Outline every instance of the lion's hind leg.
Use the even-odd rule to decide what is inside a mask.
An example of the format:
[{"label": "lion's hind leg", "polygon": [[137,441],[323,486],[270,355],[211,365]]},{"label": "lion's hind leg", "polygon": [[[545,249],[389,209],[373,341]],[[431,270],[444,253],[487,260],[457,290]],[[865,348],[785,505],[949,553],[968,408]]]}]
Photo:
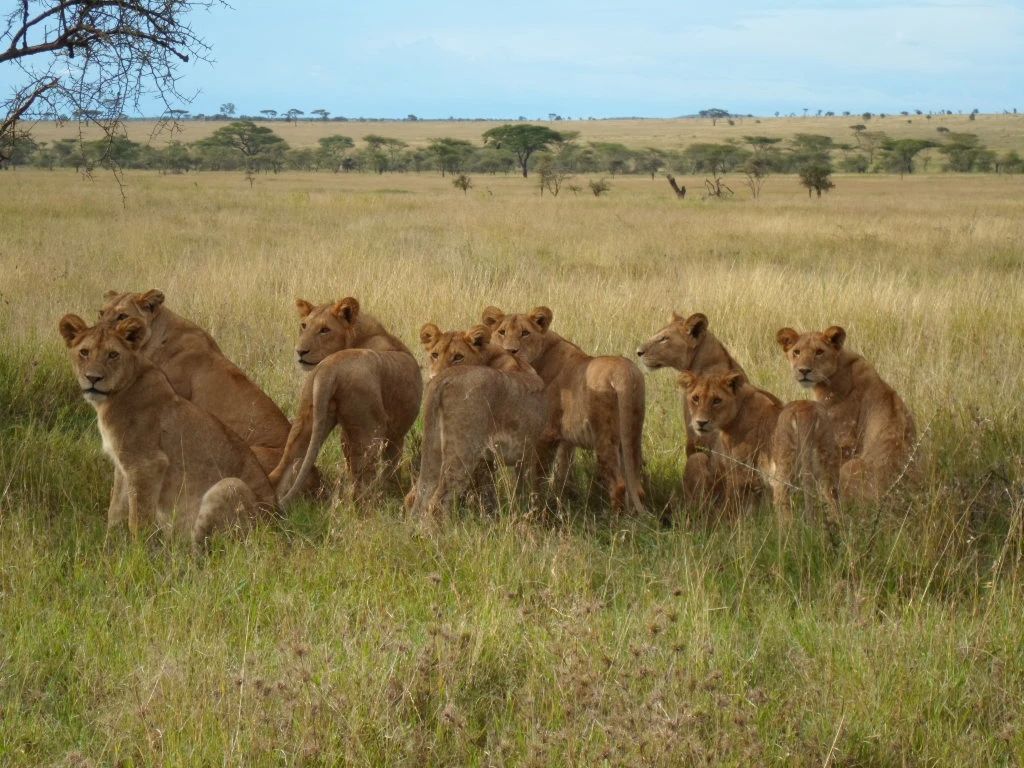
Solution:
[{"label": "lion's hind leg", "polygon": [[213,533],[248,526],[257,516],[257,503],[255,495],[249,486],[241,479],[232,477],[223,479],[210,488],[202,497],[199,512],[193,525],[191,535],[193,548],[197,550],[201,549]]}]

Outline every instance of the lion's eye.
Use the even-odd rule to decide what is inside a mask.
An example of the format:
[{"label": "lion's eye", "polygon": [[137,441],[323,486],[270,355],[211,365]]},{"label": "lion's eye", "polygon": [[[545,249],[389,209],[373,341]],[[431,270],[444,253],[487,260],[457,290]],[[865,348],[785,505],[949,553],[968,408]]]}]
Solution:
[{"label": "lion's eye", "polygon": [[694,405],[699,404],[699,396],[695,395],[691,397],[691,401]]},{"label": "lion's eye", "polygon": [[300,330],[306,330],[307,326],[307,324],[305,323],[301,323],[300,326]]},{"label": "lion's eye", "polygon": [[437,360],[436,359],[438,358],[438,354],[437,352],[433,352],[432,354],[431,352],[431,359]]},{"label": "lion's eye", "polygon": [[816,357],[817,356],[819,356],[823,354],[823,350],[819,349],[815,352]]},{"label": "lion's eye", "polygon": [[503,329],[498,331],[498,335],[501,336],[505,336],[505,332]]},{"label": "lion's eye", "polygon": [[668,341],[668,337],[666,335],[665,337],[661,337],[658,341],[658,343],[664,343]]},{"label": "lion's eye", "polygon": [[526,337],[530,335],[530,332],[526,330],[524,330],[521,335],[522,337]]},{"label": "lion's eye", "polygon": [[712,399],[712,404],[713,406],[717,406],[721,404],[722,402],[721,398],[716,397]]},{"label": "lion's eye", "polygon": [[329,328],[325,326],[320,329],[318,333],[322,335],[330,332]]},{"label": "lion's eye", "polygon": [[127,314],[122,312],[117,315],[116,320],[117,321],[121,321],[127,319],[128,315]]},{"label": "lion's eye", "polygon": [[108,354],[108,359],[113,360],[114,360],[120,357],[119,352],[115,351],[110,351]]},{"label": "lion's eye", "polygon": [[453,356],[453,362],[457,362],[456,363],[460,362],[464,359],[464,355],[460,353],[458,353]]},{"label": "lion's eye", "polygon": [[80,357],[84,358],[88,358],[89,356],[89,350],[84,348],[80,349],[79,353]]}]

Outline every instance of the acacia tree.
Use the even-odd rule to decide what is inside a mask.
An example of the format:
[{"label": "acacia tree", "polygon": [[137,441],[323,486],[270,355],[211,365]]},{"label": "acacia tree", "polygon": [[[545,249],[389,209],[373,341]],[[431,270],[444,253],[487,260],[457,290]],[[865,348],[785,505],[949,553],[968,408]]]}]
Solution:
[{"label": "acacia tree", "polygon": [[205,60],[210,47],[194,32],[187,19],[192,11],[222,4],[221,0],[18,0],[12,10],[0,16],[0,64],[9,64],[21,71],[12,94],[0,103],[0,145],[12,145],[14,135],[26,133],[18,124],[24,119],[61,119],[60,115],[75,115],[78,120],[97,124],[109,138],[116,135],[127,109],[139,109],[144,97],[162,102],[165,112],[191,100],[178,91],[178,66],[193,59]]},{"label": "acacia tree", "polygon": [[317,115],[320,119],[326,121],[329,115],[329,111],[325,109],[320,108],[311,111],[311,114]]},{"label": "acacia tree", "polygon": [[351,137],[341,135],[324,136],[318,140],[319,148],[318,152],[320,164],[329,168],[336,173],[341,167],[347,151],[353,148],[355,144]]},{"label": "acacia tree", "polygon": [[294,124],[297,124],[297,119],[305,114],[304,111],[300,110],[296,108],[292,108],[287,110],[285,114],[288,120]]},{"label": "acacia tree", "polygon": [[234,122],[220,128],[209,137],[197,143],[197,147],[211,149],[228,149],[240,153],[244,159],[247,175],[251,178],[253,174],[264,166],[269,166],[277,171],[283,162],[284,153],[288,147],[287,143],[273,132],[271,128],[247,120]]},{"label": "acacia tree", "polygon": [[443,177],[447,174],[461,174],[464,165],[472,156],[474,149],[470,142],[463,140],[451,138],[436,138],[430,140],[428,151],[432,154]]},{"label": "acacia tree", "polygon": [[535,152],[547,149],[553,144],[559,144],[567,138],[564,134],[544,126],[528,124],[507,124],[490,129],[483,133],[484,144],[499,149],[507,149],[516,156],[524,178],[528,177],[528,164],[531,157]]},{"label": "acacia tree", "polygon": [[898,173],[901,177],[905,174],[912,174],[914,159],[918,153],[926,149],[937,146],[935,142],[928,140],[907,138],[909,139],[888,140],[883,143],[882,148],[885,164],[888,170]]}]

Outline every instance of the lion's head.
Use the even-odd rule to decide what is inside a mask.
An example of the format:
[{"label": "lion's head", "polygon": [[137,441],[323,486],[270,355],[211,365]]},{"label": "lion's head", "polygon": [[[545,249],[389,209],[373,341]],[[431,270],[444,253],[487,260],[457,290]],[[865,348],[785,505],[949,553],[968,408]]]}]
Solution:
[{"label": "lion's head", "polygon": [[59,330],[68,348],[71,361],[83,395],[87,401],[95,405],[101,403],[109,396],[126,388],[134,381],[138,374],[140,356],[137,350],[146,334],[146,326],[139,318],[129,317],[112,324],[100,322],[90,328],[80,316],[69,314],[59,320]]},{"label": "lion's head", "polygon": [[636,354],[649,370],[655,370],[665,367],[677,367],[687,370],[693,363],[698,349],[706,337],[709,321],[705,314],[697,313],[685,318],[673,311],[669,323],[637,349]]},{"label": "lion's head", "polygon": [[791,328],[780,329],[775,336],[792,368],[795,379],[802,386],[806,388],[825,383],[835,374],[839,364],[839,359],[846,337],[846,331],[838,326],[831,326],[823,332],[808,332],[800,334]]},{"label": "lion's head", "polygon": [[297,299],[295,303],[301,321],[298,341],[296,347],[297,361],[304,370],[313,368],[329,355],[353,346],[357,336],[356,322],[360,309],[359,301],[352,297],[348,297],[335,302],[330,302],[320,305],[315,305],[302,299]]},{"label": "lion's head", "polygon": [[683,391],[688,405],[693,429],[700,434],[707,434],[728,426],[736,417],[739,410],[738,394],[747,381],[745,375],[738,371],[700,376],[690,371],[683,371],[678,378],[678,384]]},{"label": "lion's head", "polygon": [[152,323],[160,311],[165,299],[163,292],[156,289],[151,289],[143,293],[108,291],[104,294],[104,304],[99,311],[99,322],[112,325],[130,318],[140,320],[143,328],[140,346],[145,344],[150,337]]},{"label": "lion's head", "polygon": [[523,360],[532,365],[544,351],[544,336],[549,331],[553,316],[552,310],[544,306],[536,307],[527,314],[506,314],[495,306],[489,306],[482,311],[482,323],[492,330],[492,339],[509,354],[517,355]]},{"label": "lion's head", "polygon": [[491,343],[491,331],[486,325],[478,325],[465,332],[459,331],[441,331],[439,327],[432,323],[427,323],[421,328],[420,335],[421,342],[428,355],[429,369],[429,377],[432,378],[445,369],[457,365],[467,366],[488,364],[487,348]]}]

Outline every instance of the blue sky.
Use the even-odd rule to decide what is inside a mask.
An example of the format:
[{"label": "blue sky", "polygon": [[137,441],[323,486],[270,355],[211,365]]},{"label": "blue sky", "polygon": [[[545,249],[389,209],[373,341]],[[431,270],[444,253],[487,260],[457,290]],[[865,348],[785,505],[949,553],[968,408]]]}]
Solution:
[{"label": "blue sky", "polygon": [[[241,112],[326,108],[333,114],[355,117],[538,117],[553,112],[566,116],[676,116],[715,106],[743,113],[768,114],[823,110],[893,112],[908,109],[998,112],[1016,107],[1024,111],[1024,0],[969,2],[946,0],[861,1],[853,0],[723,0],[696,3],[667,0],[558,0],[500,3],[435,0],[428,2],[329,2],[325,0],[233,0],[234,8],[196,13],[193,26],[212,46],[215,63],[187,66],[182,90],[199,92],[191,111],[213,113],[222,102],[233,101]],[[10,81],[12,73],[0,71],[0,84]]]}]

